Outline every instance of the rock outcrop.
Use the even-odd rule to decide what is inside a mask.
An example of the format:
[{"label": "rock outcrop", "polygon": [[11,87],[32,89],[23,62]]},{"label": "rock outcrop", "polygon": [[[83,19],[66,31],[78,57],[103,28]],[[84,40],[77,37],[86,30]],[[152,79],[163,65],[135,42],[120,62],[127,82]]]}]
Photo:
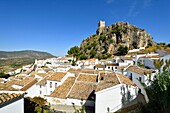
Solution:
[{"label": "rock outcrop", "polygon": [[147,33],[145,29],[142,29],[132,25],[126,22],[118,22],[109,26],[105,26],[105,22],[101,21],[100,21],[98,25],[98,30],[97,28],[96,34],[94,34],[90,36],[83,40],[80,46],[80,54],[82,57],[86,57],[90,58],[95,57],[97,58],[101,56],[102,57],[107,57],[109,54],[109,56],[117,52],[117,49],[121,46],[126,46],[130,49],[138,48],[143,47],[156,45],[156,44],[153,40],[151,35]]}]

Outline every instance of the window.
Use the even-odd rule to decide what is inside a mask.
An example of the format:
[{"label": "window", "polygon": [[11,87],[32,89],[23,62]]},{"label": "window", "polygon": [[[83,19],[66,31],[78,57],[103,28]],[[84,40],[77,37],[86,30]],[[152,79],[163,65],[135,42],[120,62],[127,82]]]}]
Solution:
[{"label": "window", "polygon": [[41,89],[41,84],[40,87]]},{"label": "window", "polygon": [[139,81],[143,80],[141,79],[143,78],[139,77]]},{"label": "window", "polygon": [[117,69],[117,67],[114,68]]},{"label": "window", "polygon": [[50,82],[50,88],[52,88],[52,82]]},{"label": "window", "polygon": [[110,69],[110,67],[107,68]]},{"label": "window", "polygon": [[55,89],[57,87],[57,83],[55,83]]},{"label": "window", "polygon": [[42,91],[40,91],[40,94],[42,94]]},{"label": "window", "polygon": [[101,80],[104,80],[104,77],[101,77]]},{"label": "window", "polygon": [[132,82],[132,72],[130,75],[130,79]]},{"label": "window", "polygon": [[141,94],[141,89],[140,90],[139,88],[138,93]]}]

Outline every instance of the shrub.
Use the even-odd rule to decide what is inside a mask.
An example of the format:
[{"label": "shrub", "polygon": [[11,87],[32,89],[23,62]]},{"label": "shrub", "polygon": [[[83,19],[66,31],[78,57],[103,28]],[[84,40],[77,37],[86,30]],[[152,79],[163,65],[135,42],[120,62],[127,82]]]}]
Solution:
[{"label": "shrub", "polygon": [[126,55],[128,52],[128,47],[127,46],[123,47],[125,46],[120,46],[118,49],[118,55]]},{"label": "shrub", "polygon": [[99,40],[99,41],[103,41],[102,42],[107,38],[103,35],[100,35]]},{"label": "shrub", "polygon": [[11,76],[8,74],[6,74],[2,72],[0,74],[0,78],[6,78],[6,79]]},{"label": "shrub", "polygon": [[86,60],[87,58],[87,56],[83,55],[82,55],[78,58],[81,60]]},{"label": "shrub", "polygon": [[97,52],[93,50],[90,52],[90,58],[94,58],[94,56],[95,56]]},{"label": "shrub", "polygon": [[114,42],[113,39],[110,39],[109,42],[110,44]]}]

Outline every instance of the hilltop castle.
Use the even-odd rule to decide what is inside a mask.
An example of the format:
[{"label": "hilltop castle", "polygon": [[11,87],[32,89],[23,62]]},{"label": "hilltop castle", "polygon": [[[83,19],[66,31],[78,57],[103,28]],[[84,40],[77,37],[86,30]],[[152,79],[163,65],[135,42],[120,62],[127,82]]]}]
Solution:
[{"label": "hilltop castle", "polygon": [[105,21],[100,20],[98,24],[98,28],[102,28],[105,27]]}]

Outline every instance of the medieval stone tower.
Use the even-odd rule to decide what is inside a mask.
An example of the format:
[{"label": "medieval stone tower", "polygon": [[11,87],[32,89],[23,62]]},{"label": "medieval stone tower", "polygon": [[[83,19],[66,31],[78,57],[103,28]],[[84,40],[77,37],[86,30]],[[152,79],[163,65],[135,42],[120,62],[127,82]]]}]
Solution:
[{"label": "medieval stone tower", "polygon": [[96,34],[100,35],[105,27],[105,21],[101,21],[101,19],[98,24],[98,28],[96,32]]},{"label": "medieval stone tower", "polygon": [[101,19],[98,24],[98,28],[102,28],[105,27],[105,21],[101,21]]}]

